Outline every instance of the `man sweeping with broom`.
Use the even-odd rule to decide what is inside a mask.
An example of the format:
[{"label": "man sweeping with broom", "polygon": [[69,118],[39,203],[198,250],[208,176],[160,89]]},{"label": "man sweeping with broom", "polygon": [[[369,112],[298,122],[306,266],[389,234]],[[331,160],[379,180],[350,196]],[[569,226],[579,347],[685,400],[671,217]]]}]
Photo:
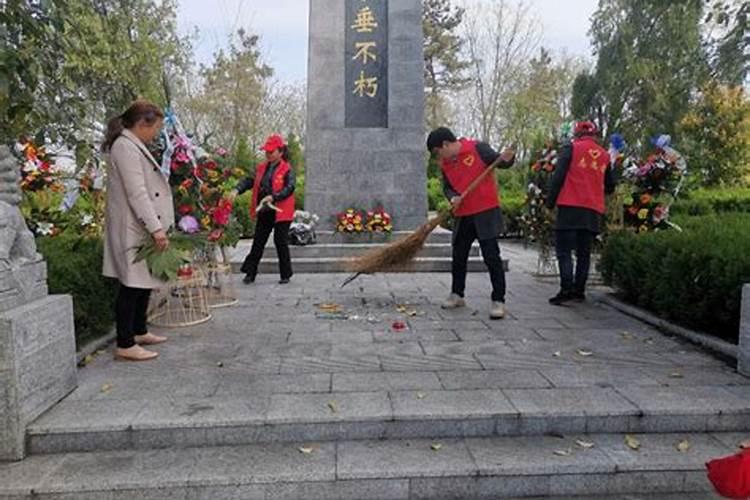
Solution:
[{"label": "man sweeping with broom", "polygon": [[495,164],[500,168],[509,168],[514,164],[515,154],[511,149],[506,149],[500,155],[487,144],[470,139],[458,139],[449,128],[439,128],[428,134],[427,149],[439,159],[443,178],[445,195],[451,201],[455,218],[452,241],[452,292],[442,306],[445,310],[465,307],[464,295],[468,260],[473,242],[478,239],[483,259],[489,271],[492,287],[491,305],[489,315],[491,319],[502,319],[505,315],[505,300],[506,288],[505,273],[497,239],[503,228],[497,184],[494,175],[486,175],[475,188],[471,185],[488,167]]}]

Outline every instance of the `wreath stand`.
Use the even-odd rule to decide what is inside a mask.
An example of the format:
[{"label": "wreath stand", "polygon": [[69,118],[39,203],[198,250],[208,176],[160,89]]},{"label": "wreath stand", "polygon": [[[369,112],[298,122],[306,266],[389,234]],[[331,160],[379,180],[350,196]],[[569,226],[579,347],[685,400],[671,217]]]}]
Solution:
[{"label": "wreath stand", "polygon": [[181,276],[169,282],[162,288],[153,293],[151,298],[148,319],[149,323],[160,327],[171,328],[195,326],[209,321],[212,317],[209,308],[206,291],[206,279],[202,270],[198,267],[193,267],[191,276]]}]

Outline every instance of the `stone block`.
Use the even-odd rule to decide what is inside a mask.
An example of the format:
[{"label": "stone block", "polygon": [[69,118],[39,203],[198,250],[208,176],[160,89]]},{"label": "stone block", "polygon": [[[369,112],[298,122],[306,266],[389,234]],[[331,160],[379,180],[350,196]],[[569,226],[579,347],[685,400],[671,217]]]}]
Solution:
[{"label": "stone block", "polygon": [[[18,460],[23,458],[25,453],[23,442],[26,426],[49,408],[75,389],[76,384],[75,343],[72,301],[69,296],[49,296],[6,311],[0,314],[0,388],[0,421],[4,424],[0,430],[0,460]],[[33,266],[39,276],[43,276],[43,267]]]},{"label": "stone block", "polygon": [[750,283],[743,286],[742,296],[741,317],[739,336],[738,355],[738,371],[746,377],[750,377]]}]

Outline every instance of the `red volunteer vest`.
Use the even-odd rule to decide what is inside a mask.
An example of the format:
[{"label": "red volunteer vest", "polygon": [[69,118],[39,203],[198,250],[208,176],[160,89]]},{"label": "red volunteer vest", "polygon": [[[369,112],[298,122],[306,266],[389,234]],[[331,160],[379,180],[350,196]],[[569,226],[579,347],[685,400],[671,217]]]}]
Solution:
[{"label": "red volunteer vest", "polygon": [[[276,214],[276,222],[290,222],[294,219],[295,203],[295,197],[292,195],[287,198],[274,204],[282,211]],[[268,163],[264,162],[257,166],[252,201],[250,208],[250,212],[251,218],[256,219],[256,209],[259,202],[258,195],[259,195],[261,182],[266,171]],[[283,189],[285,176],[290,170],[290,166],[286,161],[281,160],[273,175],[272,184],[272,190],[273,194],[277,194]]]},{"label": "red volunteer vest", "polygon": [[610,157],[606,150],[596,143],[592,137],[584,137],[573,141],[573,147],[571,163],[562,188],[557,200],[557,206],[579,207],[593,210],[600,214],[605,214],[605,195],[604,181],[606,169],[610,162]]},{"label": "red volunteer vest", "polygon": [[[455,191],[462,195],[467,188],[487,167],[477,152],[476,147],[477,141],[466,139],[460,139],[461,150],[455,159],[449,159],[441,161],[441,170]],[[488,175],[463,201],[455,213],[459,217],[477,214],[500,206],[498,190],[494,175]]]}]

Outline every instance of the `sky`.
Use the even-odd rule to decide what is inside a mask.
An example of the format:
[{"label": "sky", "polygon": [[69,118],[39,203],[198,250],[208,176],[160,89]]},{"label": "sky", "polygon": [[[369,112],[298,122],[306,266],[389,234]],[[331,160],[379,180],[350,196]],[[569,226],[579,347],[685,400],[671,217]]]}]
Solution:
[{"label": "sky", "polygon": [[[227,45],[230,34],[241,28],[260,35],[265,62],[274,68],[279,79],[288,82],[305,81],[307,61],[308,13],[309,0],[181,0],[178,21],[181,32],[187,35],[197,26],[199,35],[193,42],[198,63],[210,64],[213,52]],[[544,33],[544,46],[559,52],[564,51],[571,55],[590,56],[590,47],[588,37],[589,18],[596,8],[599,0],[528,0],[534,5],[533,11],[543,25]],[[482,0],[458,0],[464,3],[471,4]]]}]

